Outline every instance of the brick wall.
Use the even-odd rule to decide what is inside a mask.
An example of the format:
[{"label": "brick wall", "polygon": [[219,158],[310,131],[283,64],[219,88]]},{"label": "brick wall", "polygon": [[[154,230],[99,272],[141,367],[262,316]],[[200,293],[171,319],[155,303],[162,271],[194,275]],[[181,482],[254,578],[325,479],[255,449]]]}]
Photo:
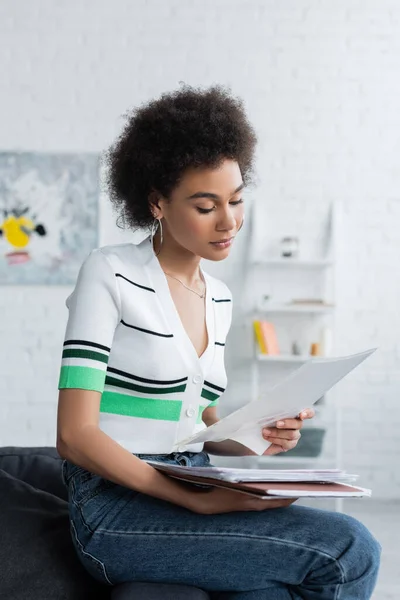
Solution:
[{"label": "brick wall", "polygon": [[[175,88],[180,81],[203,85],[219,82],[231,85],[234,92],[243,96],[260,138],[257,166],[259,177],[258,187],[249,191],[248,199],[257,203],[258,219],[277,235],[304,224],[303,239],[313,239],[330,202],[339,201],[344,211],[339,234],[336,338],[338,352],[347,353],[378,345],[381,350],[339,387],[345,421],[343,436],[344,467],[360,472],[364,486],[373,486],[375,496],[400,497],[400,475],[398,470],[400,411],[398,404],[400,377],[400,331],[398,259],[400,254],[399,123],[400,6],[392,0],[287,1],[239,0],[158,0],[71,1],[63,4],[46,0],[30,3],[2,1],[0,11],[2,40],[0,92],[2,103],[0,118],[2,150],[99,151],[107,147],[121,127],[123,111],[166,90]],[[65,301],[69,287],[0,287],[1,368],[0,373],[0,445],[54,444],[59,358],[66,317]],[[239,405],[248,398],[250,341],[242,325],[242,309],[238,301],[228,357],[230,382],[225,411]],[[227,263],[212,267],[238,294],[245,247],[248,242],[245,230]],[[102,205],[101,244],[122,240],[105,201]],[[248,344],[239,343],[245,334]]]}]

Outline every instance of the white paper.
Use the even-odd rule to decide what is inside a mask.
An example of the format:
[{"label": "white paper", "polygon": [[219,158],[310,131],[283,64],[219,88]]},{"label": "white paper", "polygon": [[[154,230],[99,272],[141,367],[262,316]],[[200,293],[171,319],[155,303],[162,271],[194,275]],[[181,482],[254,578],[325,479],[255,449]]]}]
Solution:
[{"label": "white paper", "polygon": [[[291,469],[278,470],[272,469],[250,469],[223,467],[199,467],[169,464],[163,464],[162,466],[172,473],[173,472],[201,477],[233,482],[260,482],[264,481],[269,482],[320,482],[351,483],[358,479],[358,475],[350,474],[338,469],[313,469],[309,470]],[[157,461],[147,460],[148,463],[158,465]]]},{"label": "white paper", "polygon": [[180,441],[175,445],[174,451],[188,444],[211,441],[216,442],[231,439],[242,443],[257,454],[261,456],[270,445],[262,436],[262,427],[273,425],[280,419],[296,417],[305,409],[313,405],[338,382],[373,353],[376,348],[364,352],[344,357],[330,358],[313,358],[294,371],[285,379],[266,392],[260,400],[251,402],[216,423],[185,439]]}]

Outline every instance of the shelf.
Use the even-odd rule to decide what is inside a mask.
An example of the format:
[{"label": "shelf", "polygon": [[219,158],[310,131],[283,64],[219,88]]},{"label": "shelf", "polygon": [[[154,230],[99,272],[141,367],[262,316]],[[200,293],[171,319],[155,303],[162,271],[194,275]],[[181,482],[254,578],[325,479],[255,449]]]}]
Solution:
[{"label": "shelf", "polygon": [[253,265],[260,266],[278,267],[289,268],[294,268],[315,269],[332,267],[335,263],[329,259],[322,259],[308,260],[292,258],[277,258],[275,259],[255,260]]},{"label": "shelf", "polygon": [[269,362],[273,362],[280,363],[278,362],[287,363],[302,363],[316,357],[308,355],[287,355],[283,354],[279,355],[271,355],[258,353],[257,356],[257,360],[262,361]]},{"label": "shelf", "polygon": [[329,314],[333,312],[335,308],[334,306],[317,305],[309,304],[271,304],[264,307],[258,307],[257,310],[265,314],[270,313],[291,313],[296,314],[300,313],[319,314]]}]

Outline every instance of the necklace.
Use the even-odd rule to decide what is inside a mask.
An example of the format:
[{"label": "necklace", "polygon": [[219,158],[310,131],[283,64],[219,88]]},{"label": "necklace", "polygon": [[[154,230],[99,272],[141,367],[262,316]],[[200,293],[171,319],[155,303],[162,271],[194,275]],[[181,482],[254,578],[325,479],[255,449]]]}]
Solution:
[{"label": "necklace", "polygon": [[202,294],[199,293],[182,282],[181,280],[174,276],[164,271],[167,276],[176,280],[184,287],[201,298],[202,300],[205,296],[205,288]]}]

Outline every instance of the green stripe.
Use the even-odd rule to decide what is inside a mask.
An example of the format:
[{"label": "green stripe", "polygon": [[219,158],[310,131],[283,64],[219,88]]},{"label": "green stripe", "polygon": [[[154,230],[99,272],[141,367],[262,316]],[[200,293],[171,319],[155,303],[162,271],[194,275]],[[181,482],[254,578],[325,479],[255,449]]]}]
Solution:
[{"label": "green stripe", "polygon": [[105,391],[102,395],[100,409],[100,413],[108,413],[126,416],[179,422],[182,404],[181,400],[163,400],[151,398],[142,398],[113,392]]},{"label": "green stripe", "polygon": [[80,349],[65,349],[62,354],[62,358],[83,358],[100,361],[104,363],[108,363],[108,356],[96,351]]},{"label": "green stripe", "polygon": [[204,388],[203,387],[201,395],[202,397],[212,401],[216,400],[221,396]]},{"label": "green stripe", "polygon": [[99,369],[79,366],[62,366],[61,368],[58,389],[69,388],[77,388],[102,392],[104,388],[104,383],[106,372]]},{"label": "green stripe", "polygon": [[186,388],[186,384],[182,385],[162,388],[146,386],[142,386],[135,383],[121,380],[107,375],[106,379],[105,381],[106,385],[110,385],[143,393],[148,394],[155,394],[160,395],[164,394],[184,392]]}]

